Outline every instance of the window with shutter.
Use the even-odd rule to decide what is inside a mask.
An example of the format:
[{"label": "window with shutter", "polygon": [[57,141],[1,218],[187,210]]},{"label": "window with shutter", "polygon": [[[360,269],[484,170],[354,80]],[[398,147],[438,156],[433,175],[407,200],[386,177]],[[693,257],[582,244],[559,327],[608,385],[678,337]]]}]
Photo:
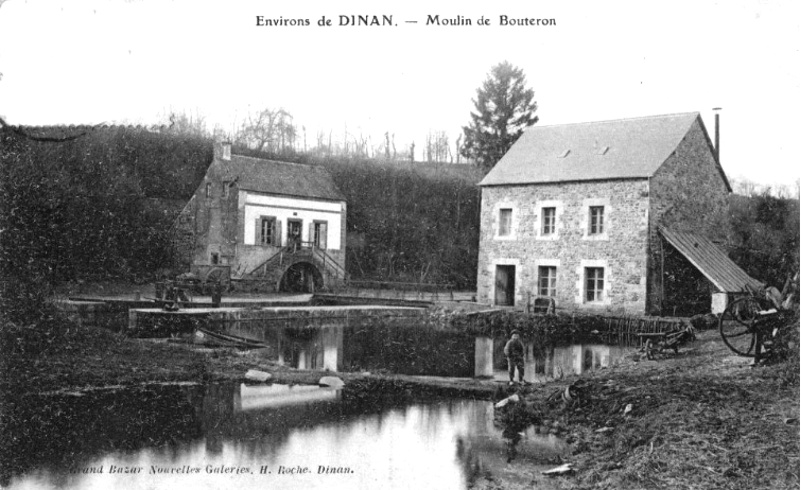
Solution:
[{"label": "window with shutter", "polygon": [[323,221],[315,221],[312,225],[310,235],[315,247],[326,249],[327,247],[327,222]]},{"label": "window with shutter", "polygon": [[279,242],[278,238],[277,219],[271,216],[261,216],[256,220],[255,241],[255,245],[272,246],[277,246]]}]

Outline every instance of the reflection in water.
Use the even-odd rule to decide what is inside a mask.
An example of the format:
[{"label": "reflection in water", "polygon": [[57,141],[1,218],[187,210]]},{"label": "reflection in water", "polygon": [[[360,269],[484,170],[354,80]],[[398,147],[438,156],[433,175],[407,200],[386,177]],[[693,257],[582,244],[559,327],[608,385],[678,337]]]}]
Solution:
[{"label": "reflection in water", "polygon": [[303,327],[275,325],[275,321],[265,325],[255,322],[236,322],[226,325],[226,332],[234,335],[259,341],[267,345],[264,355],[280,364],[299,369],[315,369],[335,371],[386,371],[398,374],[473,377],[475,337],[465,332],[446,331],[421,324],[419,318],[397,317],[376,319],[371,317],[350,319],[344,317],[337,322],[317,320]]},{"label": "reflection in water", "polygon": [[267,385],[249,386],[242,384],[238,394],[235,394],[234,403],[236,410],[252,410],[266,408],[274,408],[312,402],[337,400],[340,396],[340,391],[332,388],[321,388],[317,386],[307,385],[290,386],[277,384]]},{"label": "reflection in water", "polygon": [[507,458],[507,464],[513,461],[517,455],[517,446],[522,438],[522,433],[517,430],[519,429],[509,426],[503,429],[502,436],[506,442],[507,450],[506,454]]},{"label": "reflection in water", "polygon": [[[433,401],[411,405],[381,398],[366,399],[363,393],[355,397],[343,391],[304,386],[211,385],[138,389],[71,397],[25,397],[9,405],[3,427],[6,438],[0,456],[0,484],[14,488],[304,488],[466,488],[473,469],[504,471],[508,457],[501,429],[493,424],[494,409],[490,402],[466,400]],[[558,439],[523,430],[515,445],[515,457],[535,465],[544,464],[565,447]]]},{"label": "reflection in water", "polygon": [[[383,319],[379,324],[365,324],[358,320],[353,323],[311,325],[303,328],[293,327],[267,328],[249,323],[235,324],[229,327],[229,333],[258,340],[268,345],[265,355],[283,365],[299,369],[320,369],[338,372],[363,370],[418,375],[470,377],[477,376],[492,376],[499,380],[506,380],[506,360],[502,351],[506,338],[477,337],[466,332],[435,329],[417,324],[413,318]],[[577,344],[559,347],[538,345],[524,340],[525,348],[525,380],[532,382],[551,380],[611,365],[627,351],[627,347],[592,344]]]},{"label": "reflection in water", "polygon": [[[561,378],[565,376],[581,374],[588,371],[610,366],[616,362],[630,349],[625,347],[594,344],[576,344],[558,347],[550,346],[545,347],[535,345],[531,342],[525,342],[525,380],[532,382],[542,382]],[[499,380],[504,380],[508,379],[506,360],[502,351],[505,339],[495,339],[493,345],[494,352],[493,377]]]}]

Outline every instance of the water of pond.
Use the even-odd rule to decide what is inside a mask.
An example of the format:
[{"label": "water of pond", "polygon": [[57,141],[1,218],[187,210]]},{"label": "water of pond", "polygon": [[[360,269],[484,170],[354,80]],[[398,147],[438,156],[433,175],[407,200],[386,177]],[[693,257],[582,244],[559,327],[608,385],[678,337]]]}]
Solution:
[{"label": "water of pond", "polygon": [[228,385],[154,387],[25,397],[7,405],[3,424],[4,442],[0,451],[0,484],[16,489],[39,488],[189,488],[198,489],[247,488],[466,488],[473,474],[485,470],[515,478],[509,458],[532,470],[549,468],[566,447],[556,436],[540,435],[529,428],[514,446],[494,420],[492,402],[469,400],[430,400],[408,404],[380,396],[306,386],[252,386]]},{"label": "water of pond", "polygon": [[[391,319],[377,323],[371,320],[364,323],[336,325],[318,325],[313,328],[267,328],[256,325],[229,326],[228,331],[241,336],[257,339],[267,345],[261,355],[281,364],[300,369],[326,369],[337,372],[362,370],[417,375],[468,377],[490,375],[499,380],[507,379],[506,360],[503,354],[504,338],[477,340],[475,335],[460,332],[434,329],[407,319]],[[574,344],[565,346],[541,345],[525,341],[525,380],[539,382],[610,366],[619,360],[631,348],[596,344]]]},{"label": "water of pond", "polygon": [[[609,367],[620,361],[626,353],[631,352],[632,348],[614,345],[590,344],[573,344],[565,346],[554,346],[542,347],[530,342],[524,342],[525,350],[524,370],[525,374],[524,379],[530,382],[545,382],[571,375],[577,375],[594,370]],[[494,354],[493,359],[493,378],[497,380],[508,380],[508,368],[506,359],[503,355],[503,349],[506,339],[495,339],[493,343]]]}]

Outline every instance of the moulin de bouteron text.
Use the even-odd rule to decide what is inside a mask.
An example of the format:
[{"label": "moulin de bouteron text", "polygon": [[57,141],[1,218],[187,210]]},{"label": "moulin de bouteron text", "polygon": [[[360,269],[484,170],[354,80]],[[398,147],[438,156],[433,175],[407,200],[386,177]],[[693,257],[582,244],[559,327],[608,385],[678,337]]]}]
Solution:
[{"label": "moulin de bouteron text", "polygon": [[547,18],[525,17],[502,15],[492,18],[483,16],[475,18],[458,15],[427,14],[423,19],[410,19],[398,20],[392,15],[381,14],[379,15],[346,15],[322,16],[316,21],[310,18],[295,18],[291,17],[256,15],[256,26],[275,27],[299,27],[315,25],[321,27],[389,27],[401,24],[420,24],[428,26],[529,26],[556,26],[556,18]]}]

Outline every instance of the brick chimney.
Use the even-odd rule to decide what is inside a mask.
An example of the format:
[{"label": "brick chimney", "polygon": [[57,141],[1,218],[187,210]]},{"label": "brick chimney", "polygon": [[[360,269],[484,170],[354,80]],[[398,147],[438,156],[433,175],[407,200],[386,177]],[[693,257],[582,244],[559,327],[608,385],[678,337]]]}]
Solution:
[{"label": "brick chimney", "polygon": [[712,109],[715,111],[715,137],[714,135],[715,141],[714,146],[715,156],[718,163],[720,162],[720,114],[721,108],[717,107]]}]

